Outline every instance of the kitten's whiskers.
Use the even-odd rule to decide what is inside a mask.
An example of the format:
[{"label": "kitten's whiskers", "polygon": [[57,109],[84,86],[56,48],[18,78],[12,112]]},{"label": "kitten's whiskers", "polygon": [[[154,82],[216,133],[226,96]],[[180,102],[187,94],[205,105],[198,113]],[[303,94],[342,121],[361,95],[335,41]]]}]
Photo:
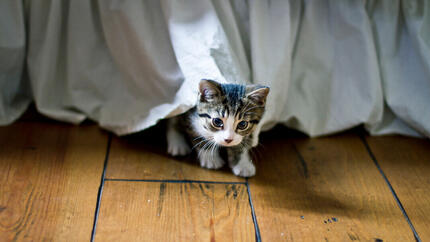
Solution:
[{"label": "kitten's whiskers", "polygon": [[206,138],[202,135],[200,136],[199,136],[193,139],[193,141],[194,141],[198,139],[204,139]]},{"label": "kitten's whiskers", "polygon": [[212,143],[211,154],[213,163],[214,162],[214,158],[215,154],[214,153],[218,151],[218,146],[216,142],[214,140]]},{"label": "kitten's whiskers", "polygon": [[209,138],[209,139],[202,140],[207,142],[202,146],[204,147],[201,147],[198,153],[198,157],[201,157],[201,153],[203,150],[207,150],[207,147],[208,149],[211,145],[213,141],[213,138]]}]

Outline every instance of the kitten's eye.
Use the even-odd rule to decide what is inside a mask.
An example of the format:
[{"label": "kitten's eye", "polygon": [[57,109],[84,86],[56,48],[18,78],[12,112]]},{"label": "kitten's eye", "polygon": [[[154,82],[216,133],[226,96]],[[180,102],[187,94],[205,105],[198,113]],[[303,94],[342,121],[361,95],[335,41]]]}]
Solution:
[{"label": "kitten's eye", "polygon": [[213,120],[212,118],[212,124],[216,127],[220,128],[223,127],[223,122],[222,120],[218,118],[214,118]]},{"label": "kitten's eye", "polygon": [[245,130],[248,126],[248,122],[246,121],[242,121],[238,123],[237,128],[241,130]]}]

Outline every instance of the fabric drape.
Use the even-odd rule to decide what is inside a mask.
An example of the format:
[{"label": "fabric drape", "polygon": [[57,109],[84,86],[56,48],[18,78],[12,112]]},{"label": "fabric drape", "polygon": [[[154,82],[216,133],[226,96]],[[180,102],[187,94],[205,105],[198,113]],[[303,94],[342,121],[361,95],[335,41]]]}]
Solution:
[{"label": "fabric drape", "polygon": [[271,86],[265,116],[257,132],[268,129],[279,123],[314,136],[326,135],[364,124],[370,133],[375,135],[396,133],[405,135],[430,137],[430,2],[423,0],[363,0],[340,1],[335,0],[221,1],[210,0],[160,1],[103,0],[93,1],[37,0],[27,1],[5,0],[0,2],[0,125],[7,125],[19,118],[32,101],[39,112],[51,118],[77,124],[86,119],[94,120],[102,127],[120,135],[136,132],[152,126],[162,119],[183,113],[194,105],[197,99],[197,84],[203,77],[223,82],[247,84],[254,83]]}]

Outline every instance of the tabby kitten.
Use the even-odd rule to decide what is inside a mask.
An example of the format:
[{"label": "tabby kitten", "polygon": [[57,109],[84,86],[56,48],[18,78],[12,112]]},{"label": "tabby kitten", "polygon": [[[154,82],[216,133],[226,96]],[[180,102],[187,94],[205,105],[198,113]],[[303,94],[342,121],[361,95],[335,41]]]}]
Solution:
[{"label": "tabby kitten", "polygon": [[175,118],[169,119],[167,130],[168,153],[174,156],[186,155],[191,152],[190,144],[197,151],[201,166],[210,169],[217,169],[223,166],[225,162],[221,157],[221,153],[226,154],[228,163],[234,174],[239,176],[248,177],[255,175],[255,167],[250,158],[248,152],[251,147],[252,133],[264,114],[266,98],[269,92],[269,88],[264,86],[254,85],[221,84],[212,80],[201,80],[199,84],[199,98],[196,106],[184,114]]}]

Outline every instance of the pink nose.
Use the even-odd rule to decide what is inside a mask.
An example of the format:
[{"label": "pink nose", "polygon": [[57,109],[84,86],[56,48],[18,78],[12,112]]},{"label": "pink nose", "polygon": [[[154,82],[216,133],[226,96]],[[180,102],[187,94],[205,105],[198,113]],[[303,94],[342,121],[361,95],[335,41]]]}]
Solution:
[{"label": "pink nose", "polygon": [[225,139],[223,140],[227,143],[230,143],[234,140],[232,139]]}]

